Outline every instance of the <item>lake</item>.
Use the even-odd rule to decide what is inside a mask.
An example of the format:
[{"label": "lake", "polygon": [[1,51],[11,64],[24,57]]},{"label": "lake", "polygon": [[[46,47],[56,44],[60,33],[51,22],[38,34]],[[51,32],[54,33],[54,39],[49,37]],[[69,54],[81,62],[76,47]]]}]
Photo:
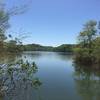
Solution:
[{"label": "lake", "polygon": [[4,56],[0,55],[0,62],[1,64],[14,62],[22,58],[24,61],[27,60],[30,62],[34,61],[36,64],[38,68],[38,72],[34,75],[37,77],[41,80],[42,84],[38,89],[35,89],[29,86],[29,87],[25,89],[22,87],[18,88],[14,91],[13,91],[9,94],[7,94],[3,97],[0,100],[100,100],[100,74],[97,70],[97,72],[95,72],[86,68],[81,68],[80,66],[76,66],[73,62],[73,55],[70,55],[66,53],[58,52],[45,52],[34,51],[30,52],[23,52],[22,54],[12,55],[8,55]]}]

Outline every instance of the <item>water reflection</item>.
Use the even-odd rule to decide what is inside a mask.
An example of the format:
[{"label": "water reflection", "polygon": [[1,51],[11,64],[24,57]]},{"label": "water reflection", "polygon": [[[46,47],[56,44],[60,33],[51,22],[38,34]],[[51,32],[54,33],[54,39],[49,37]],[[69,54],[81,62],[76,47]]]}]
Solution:
[{"label": "water reflection", "polygon": [[56,52],[56,56],[61,59],[64,60],[66,60],[67,61],[72,59],[73,57],[73,55],[69,53],[61,52]]},{"label": "water reflection", "polygon": [[[100,91],[100,69],[97,69],[97,66],[95,70],[93,66],[93,68],[88,66],[75,65],[75,63],[72,67],[73,58],[73,55],[68,54],[60,52],[40,52],[34,51],[36,52],[23,52],[22,54],[10,55],[1,55],[0,58],[0,66],[2,65],[2,68],[0,67],[0,73],[2,72],[1,70],[6,67],[7,68],[6,73],[7,74],[0,74],[0,90],[7,89],[7,92],[4,92],[5,96],[3,96],[0,100],[44,100],[100,100],[100,95],[99,97]],[[37,71],[37,67],[36,66],[36,71],[37,73],[32,72],[34,74],[33,75],[25,72],[27,72],[27,71],[25,71],[27,68],[26,66],[22,66],[22,70],[18,66],[13,69],[5,66],[6,64],[11,65],[11,63],[13,63],[12,65],[17,62],[17,65],[19,60],[19,59],[23,59],[23,63],[32,64],[33,61],[35,61],[39,69],[38,73]],[[32,82],[26,80],[29,79],[35,79],[34,84],[37,88],[40,83],[41,85],[41,81],[39,84],[39,79],[43,81],[43,85],[37,89],[29,84]],[[13,70],[13,79],[8,73],[12,74],[11,73]],[[2,82],[7,78],[9,79],[5,82]],[[27,79],[25,79],[26,75],[27,77]],[[38,79],[37,77],[36,79],[36,76],[40,78]],[[31,73],[31,71],[31,70],[28,71]],[[6,84],[1,84],[1,83],[5,83]],[[29,63],[27,61],[28,59]],[[24,71],[22,71],[23,68]],[[74,77],[73,75],[74,73]]]},{"label": "water reflection", "polygon": [[[62,52],[45,52],[41,51],[43,52],[39,51],[36,51],[32,52],[24,52],[22,55],[23,60],[25,56],[26,57],[31,60],[32,59],[38,59],[38,60],[42,58],[43,59],[47,58],[45,59],[48,60],[49,58],[49,61],[51,57],[51,59],[55,59],[56,61],[56,59],[64,61],[67,61],[73,58],[73,55]],[[66,57],[66,55],[67,55],[67,56]]]},{"label": "water reflection", "polygon": [[27,51],[25,52],[22,53],[22,54],[27,57],[29,56],[32,57],[36,58],[42,56],[42,53],[38,51],[33,51],[35,52],[31,51],[29,52]]},{"label": "water reflection", "polygon": [[[74,91],[73,80],[71,74],[73,69],[71,65],[72,63],[72,55],[67,55],[66,53],[58,52],[40,52],[34,51],[36,52],[24,52],[20,55],[16,55],[11,57],[11,55],[8,57],[10,59],[5,61],[8,62],[15,62],[19,59],[23,59],[24,61],[28,61],[27,60],[31,63],[33,61],[35,61],[38,66],[39,70],[40,71],[36,74],[35,75],[39,76],[39,79],[41,79],[43,83],[42,88],[35,91],[32,87],[28,85],[27,88],[24,89],[22,85],[20,88],[18,84],[16,89],[12,89],[15,91],[10,92],[4,96],[3,100],[33,100],[34,97],[34,100],[65,100],[69,98],[69,100],[73,100],[74,98],[79,98],[75,96],[73,91]],[[4,59],[8,58],[5,55],[5,57]],[[74,96],[70,96],[70,95],[74,95]],[[14,60],[9,60],[12,59]],[[24,81],[23,84],[25,83]],[[80,99],[76,99],[78,100]]]},{"label": "water reflection", "polygon": [[5,53],[0,53],[0,64],[9,63],[16,62],[17,59],[21,57],[21,54],[10,54],[12,53],[8,54],[10,53],[3,54]]},{"label": "water reflection", "polygon": [[78,65],[74,65],[75,71],[74,75],[76,87],[77,90],[79,95],[82,97],[82,100],[100,100],[100,70],[95,69],[94,70],[95,66],[84,66],[80,65],[82,66]]}]

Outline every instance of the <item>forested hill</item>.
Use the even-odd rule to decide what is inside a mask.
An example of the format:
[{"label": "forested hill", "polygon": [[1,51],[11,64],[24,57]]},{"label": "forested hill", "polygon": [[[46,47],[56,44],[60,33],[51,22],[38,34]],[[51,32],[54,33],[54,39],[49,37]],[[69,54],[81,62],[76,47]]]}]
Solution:
[{"label": "forested hill", "polygon": [[44,46],[37,44],[26,44],[28,45],[23,45],[23,51],[51,51],[64,52],[72,52],[74,47],[75,47],[75,44],[63,44],[59,46],[55,47],[49,46]]},{"label": "forested hill", "polygon": [[52,51],[53,49],[53,47],[51,46],[43,46],[39,44],[26,44],[28,45],[23,45],[23,51]]}]

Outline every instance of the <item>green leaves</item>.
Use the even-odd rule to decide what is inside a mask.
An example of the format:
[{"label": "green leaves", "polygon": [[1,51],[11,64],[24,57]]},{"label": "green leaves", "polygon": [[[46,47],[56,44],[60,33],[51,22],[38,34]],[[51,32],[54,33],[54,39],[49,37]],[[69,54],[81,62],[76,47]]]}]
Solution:
[{"label": "green leaves", "polygon": [[38,87],[42,85],[41,81],[37,78],[33,80],[32,79],[32,84],[37,90],[38,88]]},{"label": "green leaves", "polygon": [[86,63],[89,64],[87,63],[93,64],[94,62],[94,64],[98,62],[100,62],[100,54],[99,56],[100,52],[100,35],[98,35],[99,31],[96,30],[98,30],[97,27],[97,22],[93,20],[91,20],[87,22],[84,26],[83,31],[81,31],[78,37],[79,41],[78,48],[75,49],[76,56],[76,60],[80,62]]},{"label": "green leaves", "polygon": [[[80,43],[84,43],[83,44],[82,47],[84,47],[91,48],[92,44],[92,41],[96,38],[96,34],[97,30],[96,28],[97,22],[92,20],[89,21],[85,24],[82,32],[80,32],[79,37],[78,36]],[[81,45],[82,44],[80,44],[80,45]]]},{"label": "green leaves", "polygon": [[[38,87],[42,84],[40,80],[38,79],[40,78],[35,78],[34,74],[38,71],[38,69],[35,63],[35,62],[30,63],[29,61],[24,61],[21,59],[15,63],[13,63],[7,64],[2,67],[2,64],[0,67],[0,80],[1,78],[0,82],[2,82],[1,86],[2,87],[6,86],[10,92],[10,90],[15,90],[13,89],[18,87],[16,86],[23,85],[24,85],[26,88],[28,84],[29,85],[36,89],[38,89]],[[0,90],[1,89],[3,88],[0,88]],[[6,90],[5,92],[7,92]]]}]

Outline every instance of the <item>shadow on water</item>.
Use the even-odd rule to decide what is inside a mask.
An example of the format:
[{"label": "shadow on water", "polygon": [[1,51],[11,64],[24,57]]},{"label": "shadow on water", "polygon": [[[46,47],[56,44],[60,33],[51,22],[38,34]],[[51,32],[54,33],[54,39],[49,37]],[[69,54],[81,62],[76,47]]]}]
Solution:
[{"label": "shadow on water", "polygon": [[[34,62],[30,63],[28,61],[24,61],[21,59],[17,61],[16,60],[16,64],[15,62],[13,63],[4,64],[0,64],[0,100],[32,100],[32,97],[29,96],[33,93],[33,90],[39,91],[39,86],[40,88],[41,83],[39,79],[40,78],[36,78],[35,74],[38,70],[38,69],[35,63]],[[40,98],[40,96],[38,100],[42,100]]]},{"label": "shadow on water", "polygon": [[82,100],[100,100],[100,69],[98,70],[94,68],[97,66],[89,66],[75,65],[74,63],[74,68],[75,70],[74,74],[74,78],[76,86],[76,89],[79,95],[81,96]]}]

